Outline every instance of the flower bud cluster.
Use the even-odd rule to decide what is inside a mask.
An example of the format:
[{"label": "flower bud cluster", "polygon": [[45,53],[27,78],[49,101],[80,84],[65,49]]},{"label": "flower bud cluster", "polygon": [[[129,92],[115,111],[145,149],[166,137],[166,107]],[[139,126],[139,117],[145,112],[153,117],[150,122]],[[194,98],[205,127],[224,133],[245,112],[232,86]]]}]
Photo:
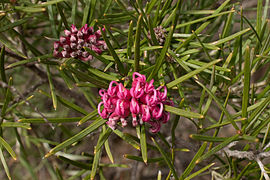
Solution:
[{"label": "flower bud cluster", "polygon": [[[166,123],[170,118],[170,114],[164,110],[164,104],[173,104],[167,97],[167,89],[165,86],[161,86],[156,89],[153,84],[154,82],[153,78],[148,84],[145,76],[138,73],[134,71],[133,78],[132,87],[129,89],[125,88],[122,83],[119,83],[115,81],[111,82],[107,90],[103,89],[99,91],[102,101],[98,106],[98,112],[103,119],[108,119],[107,124],[110,128],[115,129],[119,120],[124,128],[127,124],[127,119],[131,114],[132,118],[132,125],[136,126],[145,122],[151,125],[150,131],[153,133],[159,132],[161,127],[161,123]],[[103,104],[103,110],[100,109]]]},{"label": "flower bud cluster", "polygon": [[79,31],[74,25],[71,26],[71,30],[64,30],[65,36],[61,36],[59,40],[59,41],[54,42],[54,50],[53,54],[55,57],[62,58],[70,58],[68,57],[76,58],[80,59],[84,61],[88,61],[92,59],[93,57],[86,51],[85,51],[83,47],[87,47],[92,50],[99,54],[101,54],[103,50],[107,48],[106,44],[104,41],[100,40],[101,34],[100,30],[99,30],[95,32],[94,31],[93,27],[89,27],[86,23]]},{"label": "flower bud cluster", "polygon": [[[166,29],[161,26],[158,26],[153,29],[154,31],[154,33],[159,44],[160,45],[164,45],[166,39],[167,33]],[[151,39],[151,36],[149,32],[148,34],[148,38]]]}]

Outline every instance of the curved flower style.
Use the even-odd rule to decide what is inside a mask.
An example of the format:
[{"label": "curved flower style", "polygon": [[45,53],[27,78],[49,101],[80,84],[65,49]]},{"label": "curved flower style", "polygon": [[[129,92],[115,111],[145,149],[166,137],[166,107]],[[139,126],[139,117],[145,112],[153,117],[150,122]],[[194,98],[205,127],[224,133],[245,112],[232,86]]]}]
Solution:
[{"label": "curved flower style", "polygon": [[[99,91],[102,101],[98,106],[98,112],[103,119],[108,119],[107,124],[110,128],[115,129],[118,122],[120,121],[124,128],[127,124],[127,119],[131,113],[132,117],[132,125],[136,126],[139,124],[147,123],[151,125],[150,130],[152,133],[156,133],[160,131],[161,125],[163,123],[167,123],[170,118],[170,113],[164,111],[164,105],[167,104],[173,105],[172,101],[167,98],[167,90],[166,86],[161,86],[155,89],[154,85],[154,80],[152,80],[148,83],[145,76],[138,73],[134,71],[132,86],[130,90],[124,87],[122,83],[119,83],[115,81],[111,81],[108,89],[106,90],[103,89]],[[101,112],[101,109],[102,104],[104,108]]]},{"label": "curved flower style", "polygon": [[79,31],[74,25],[71,26],[71,30],[64,30],[64,32],[65,36],[60,37],[59,41],[54,42],[54,50],[53,55],[58,58],[70,58],[68,57],[76,58],[80,59],[84,61],[88,61],[92,59],[93,57],[89,53],[85,51],[83,47],[87,47],[99,54],[101,54],[103,50],[107,49],[106,43],[104,41],[100,40],[101,34],[100,30],[94,32],[93,27],[89,27],[86,23]]}]

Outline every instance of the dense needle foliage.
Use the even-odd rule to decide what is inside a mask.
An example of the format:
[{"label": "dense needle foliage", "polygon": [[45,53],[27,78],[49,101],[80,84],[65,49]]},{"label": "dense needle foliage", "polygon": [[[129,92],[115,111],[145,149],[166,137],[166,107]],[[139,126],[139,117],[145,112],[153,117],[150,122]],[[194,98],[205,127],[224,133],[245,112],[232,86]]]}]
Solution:
[{"label": "dense needle foliage", "polygon": [[159,179],[269,179],[270,132],[270,68],[269,61],[270,57],[269,0],[128,0],[0,0],[0,141],[1,179],[69,179]]}]

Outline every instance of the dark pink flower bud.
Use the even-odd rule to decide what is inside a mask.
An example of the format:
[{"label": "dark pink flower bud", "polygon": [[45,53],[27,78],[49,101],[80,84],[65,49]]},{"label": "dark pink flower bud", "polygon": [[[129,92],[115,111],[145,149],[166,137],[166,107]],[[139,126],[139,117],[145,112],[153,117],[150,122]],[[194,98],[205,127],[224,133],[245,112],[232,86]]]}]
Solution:
[{"label": "dark pink flower bud", "polygon": [[77,57],[77,53],[76,52],[72,52],[71,51],[70,56],[73,58]]},{"label": "dark pink flower bud", "polygon": [[112,113],[109,117],[109,121],[106,122],[106,123],[111,129],[115,130],[116,126],[117,123],[120,118],[116,113]]},{"label": "dark pink flower bud", "polygon": [[122,126],[123,127],[127,126],[127,122],[124,118],[120,118]]},{"label": "dark pink flower bud", "polygon": [[90,35],[88,39],[88,41],[92,44],[96,44],[97,43],[97,39],[96,35]]},{"label": "dark pink flower bud", "polygon": [[70,40],[70,41],[74,43],[75,42],[78,40],[76,39],[75,35],[71,35]]},{"label": "dark pink flower bud", "polygon": [[67,51],[70,49],[70,46],[66,44],[66,45],[63,46],[63,49]]},{"label": "dark pink flower bud", "polygon": [[96,52],[97,54],[101,54],[102,53],[101,49],[100,49],[94,45],[92,45],[92,50]]},{"label": "dark pink flower bud", "polygon": [[88,32],[88,25],[86,24],[81,28],[81,31],[85,36]]},{"label": "dark pink flower bud", "polygon": [[70,55],[67,51],[63,51],[61,52],[63,57],[67,58],[71,56]]},{"label": "dark pink flower bud", "polygon": [[86,58],[87,56],[88,58],[89,53],[85,51],[86,52],[82,52],[82,56]]},{"label": "dark pink flower bud", "polygon": [[83,33],[80,31],[77,32],[77,36],[80,40],[83,36]]},{"label": "dark pink flower bud", "polygon": [[77,46],[77,50],[78,50],[82,49],[82,45],[78,44]]},{"label": "dark pink flower bud", "polygon": [[60,45],[58,41],[56,42],[54,42],[54,50],[58,50]]},{"label": "dark pink flower bud", "polygon": [[70,36],[71,34],[72,33],[68,30],[64,30],[64,32],[66,36]]},{"label": "dark pink flower bud", "polygon": [[84,53],[80,50],[78,50],[77,53],[78,56],[82,56],[82,53]]},{"label": "dark pink flower bud", "polygon": [[75,27],[72,23],[71,28],[71,32],[73,33],[77,33],[78,31],[76,27],[76,25]]},{"label": "dark pink flower bud", "polygon": [[66,42],[66,38],[64,37],[60,37],[60,43],[64,44]]},{"label": "dark pink flower bud", "polygon": [[89,27],[88,29],[88,33],[91,34],[93,34],[94,30],[93,27]]},{"label": "dark pink flower bud", "polygon": [[86,23],[78,32],[78,29],[73,25],[71,26],[71,30],[64,30],[65,36],[60,37],[60,40],[55,42],[54,45],[54,50],[58,50],[60,48],[58,47],[63,47],[62,51],[67,51],[62,53],[61,50],[59,53],[63,54],[60,56],[55,52],[55,57],[61,57],[65,57],[64,58],[72,56],[72,57],[80,59],[84,61],[89,61],[93,59],[93,56],[88,54],[89,53],[83,53],[84,51],[83,46],[91,49],[100,55],[106,46],[105,42],[100,40],[98,36],[99,33],[100,35],[100,32],[94,33],[94,31],[92,27],[88,27]]},{"label": "dark pink flower bud", "polygon": [[112,120],[108,120],[106,123],[109,127],[110,128],[113,130],[117,129],[116,128],[116,122]]},{"label": "dark pink flower bud", "polygon": [[71,50],[72,49],[76,49],[77,48],[77,44],[75,43],[70,43]]},{"label": "dark pink flower bud", "polygon": [[78,42],[78,44],[83,45],[84,44],[84,40],[83,39],[79,39]]},{"label": "dark pink flower bud", "polygon": [[59,51],[55,50],[53,52],[53,56],[56,57],[62,57],[62,55]]}]

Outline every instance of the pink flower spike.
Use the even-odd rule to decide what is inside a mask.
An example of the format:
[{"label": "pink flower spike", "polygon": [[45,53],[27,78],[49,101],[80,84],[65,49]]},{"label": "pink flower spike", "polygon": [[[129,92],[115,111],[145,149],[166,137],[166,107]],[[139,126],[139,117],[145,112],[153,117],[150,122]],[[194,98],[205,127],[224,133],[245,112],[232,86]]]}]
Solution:
[{"label": "pink flower spike", "polygon": [[124,87],[122,83],[119,83],[118,86],[118,90],[117,94],[118,98],[123,99],[128,99],[126,100],[130,99],[130,95],[129,90]]},{"label": "pink flower spike", "polygon": [[129,108],[129,101],[125,101],[125,100],[118,99],[116,103],[115,113],[121,117],[127,117],[129,114],[130,113]]},{"label": "pink flower spike", "polygon": [[141,104],[141,111],[142,115],[141,120],[144,122],[149,122],[151,118],[151,116],[149,106],[143,104],[142,106]]},{"label": "pink flower spike", "polygon": [[93,51],[94,51],[98,54],[101,54],[102,52],[102,50],[97,47],[98,46],[92,45],[92,47],[91,47]]},{"label": "pink flower spike", "polygon": [[[161,87],[157,88],[158,94],[158,96],[161,101],[165,101],[167,98],[167,90],[166,86],[159,86]],[[164,92],[159,91],[162,89],[164,89]]]},{"label": "pink flower spike", "polygon": [[153,78],[150,82],[145,84],[145,92],[148,93],[150,93],[153,89],[154,91],[154,84],[153,86],[154,81]]},{"label": "pink flower spike", "polygon": [[156,133],[160,131],[161,126],[160,122],[156,121],[150,121],[149,124],[151,124],[151,128],[150,129],[151,133]]},{"label": "pink flower spike", "polygon": [[[135,72],[133,74],[133,81],[137,81],[137,80],[142,82],[145,83],[146,81],[146,77],[145,76],[140,74],[141,73]],[[139,77],[136,77],[137,76]]]},{"label": "pink flower spike", "polygon": [[99,94],[102,98],[106,93],[106,90],[102,89],[100,91],[99,89]]},{"label": "pink flower spike", "polygon": [[163,112],[162,115],[161,119],[160,119],[163,124],[164,122],[164,124],[168,122],[170,118],[170,113],[166,112]]},{"label": "pink flower spike", "polygon": [[130,104],[130,109],[131,113],[135,115],[135,116],[140,113],[140,107],[138,101],[134,98],[132,98]]},{"label": "pink flower spike", "polygon": [[147,94],[146,97],[146,101],[147,105],[152,106],[156,105],[157,101],[157,92],[154,88],[151,94]]},{"label": "pink flower spike", "polygon": [[141,83],[138,81],[137,80],[133,87],[130,89],[130,92],[131,96],[138,99],[139,98],[144,94],[144,91],[142,87],[141,88]]},{"label": "pink flower spike", "polygon": [[[107,93],[111,96],[115,96],[117,93],[118,87],[117,89],[118,83],[115,81],[111,81],[111,82],[107,91]],[[115,84],[117,86],[112,86]]]},{"label": "pink flower spike", "polygon": [[98,104],[98,112],[100,116],[104,119],[107,119],[108,117],[108,113],[105,107],[101,113],[101,105],[105,103],[101,102]]},{"label": "pink flower spike", "polygon": [[163,104],[161,103],[160,102],[158,107],[158,105],[153,108],[152,112],[152,116],[154,119],[158,119],[161,118],[163,111]]}]

